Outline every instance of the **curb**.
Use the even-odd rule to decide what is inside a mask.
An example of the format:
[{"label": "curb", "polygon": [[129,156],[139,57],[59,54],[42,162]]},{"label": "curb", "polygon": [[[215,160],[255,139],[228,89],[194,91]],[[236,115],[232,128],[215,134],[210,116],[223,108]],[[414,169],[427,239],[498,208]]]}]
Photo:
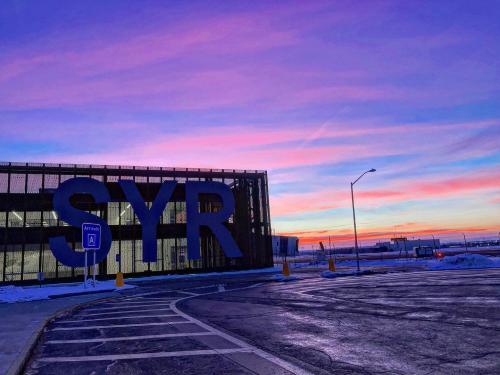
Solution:
[{"label": "curb", "polygon": [[56,299],[76,296],[93,294],[106,293],[117,291],[117,288],[109,288],[111,289],[106,289],[95,291],[88,291],[69,293],[65,294],[61,294],[49,295],[48,298],[51,299]]},{"label": "curb", "polygon": [[80,308],[83,308],[94,303],[106,300],[111,297],[106,297],[90,301],[89,301],[65,308],[54,313],[43,321],[33,334],[31,336],[26,345],[24,350],[18,355],[7,371],[6,375],[19,375],[23,374],[25,367],[28,363],[29,359],[38,343],[41,336],[44,330],[49,323],[53,320],[61,316],[72,312]]}]

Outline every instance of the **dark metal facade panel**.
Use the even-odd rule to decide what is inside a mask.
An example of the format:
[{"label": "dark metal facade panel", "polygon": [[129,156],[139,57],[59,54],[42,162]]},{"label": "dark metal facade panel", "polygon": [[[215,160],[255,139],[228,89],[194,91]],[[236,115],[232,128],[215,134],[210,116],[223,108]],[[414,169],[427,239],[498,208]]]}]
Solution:
[{"label": "dark metal facade panel", "polygon": [[[44,272],[46,281],[75,279],[84,272],[80,269],[72,269],[59,264],[53,256],[48,245],[48,237],[64,235],[72,248],[79,251],[80,229],[67,226],[60,221],[52,209],[53,193],[60,183],[67,179],[78,176],[92,177],[106,184],[111,196],[111,203],[96,205],[90,196],[83,194],[75,194],[71,200],[74,207],[91,212],[105,219],[111,227],[113,242],[107,259],[99,265],[100,277],[110,277],[120,270],[127,274],[187,272],[256,268],[272,265],[271,229],[267,185],[267,172],[261,171],[112,166],[0,162],[0,282],[12,282],[35,281],[38,272]],[[226,258],[217,241],[208,229],[201,228],[201,259],[196,261],[186,259],[186,237],[184,184],[186,180],[197,181],[220,181],[230,186],[235,198],[235,212],[227,226],[236,240],[244,256],[236,259]],[[158,261],[154,263],[142,263],[141,226],[117,183],[121,178],[134,179],[146,202],[152,202],[163,181],[176,180],[178,184],[158,226]],[[199,198],[201,210],[208,211],[217,209],[218,200],[217,196],[203,195]]]}]

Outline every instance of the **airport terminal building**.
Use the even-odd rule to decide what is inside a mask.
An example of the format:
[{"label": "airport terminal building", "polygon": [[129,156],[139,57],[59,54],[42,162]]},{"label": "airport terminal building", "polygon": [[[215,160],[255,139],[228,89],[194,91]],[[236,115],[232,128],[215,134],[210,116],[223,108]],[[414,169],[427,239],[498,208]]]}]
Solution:
[{"label": "airport terminal building", "polygon": [[[59,281],[80,280],[84,268],[67,266],[58,261],[52,252],[49,238],[63,235],[68,246],[75,254],[82,251],[81,227],[73,226],[62,220],[54,206],[54,195],[65,181],[78,178],[98,180],[109,193],[109,202],[96,204],[91,194],[81,193],[72,195],[70,200],[71,206],[80,211],[102,219],[109,227],[111,235],[111,245],[106,257],[98,265],[98,278],[112,278],[119,271],[127,275],[219,271],[269,267],[273,264],[267,176],[266,171],[248,170],[194,169],[121,166],[26,163],[0,162],[0,283],[13,282],[35,282],[42,278],[46,281]],[[208,227],[200,226],[199,235],[199,249],[201,256],[197,259],[189,259],[187,252],[186,184],[195,181],[213,181],[226,185],[234,198],[234,211],[224,224],[239,248],[241,257],[227,257],[214,233]],[[142,225],[118,181],[133,180],[147,207],[152,207],[162,185],[169,181],[177,182],[156,226],[157,257],[155,262],[144,262],[143,257]],[[198,204],[199,212],[218,212],[222,205],[217,196],[212,194],[200,194]]]}]

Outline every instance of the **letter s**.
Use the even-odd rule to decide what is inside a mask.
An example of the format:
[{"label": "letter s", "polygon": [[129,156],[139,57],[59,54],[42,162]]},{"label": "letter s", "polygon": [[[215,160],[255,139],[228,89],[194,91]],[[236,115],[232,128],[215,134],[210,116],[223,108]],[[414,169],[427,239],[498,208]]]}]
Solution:
[{"label": "letter s", "polygon": [[[109,191],[103,183],[91,178],[81,177],[77,177],[66,181],[60,184],[53,197],[53,209],[58,213],[58,217],[67,223],[76,227],[81,227],[82,223],[87,222],[96,223],[101,225],[101,247],[96,253],[96,264],[105,259],[111,247],[112,238],[110,228],[104,220],[96,216],[72,207],[70,201],[71,196],[77,193],[88,193],[93,197],[96,203],[106,203],[110,201]],[[64,236],[58,236],[49,238],[50,247],[53,254],[58,261],[67,266],[72,267],[84,267],[85,261],[85,256],[83,252],[74,252],[68,245]],[[93,265],[93,257],[89,257],[89,265]]]}]

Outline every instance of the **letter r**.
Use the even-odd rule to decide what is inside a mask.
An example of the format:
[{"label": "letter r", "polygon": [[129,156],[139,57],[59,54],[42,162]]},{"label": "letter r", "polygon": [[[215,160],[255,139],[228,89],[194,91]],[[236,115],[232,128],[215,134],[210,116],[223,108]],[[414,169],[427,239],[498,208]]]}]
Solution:
[{"label": "letter r", "polygon": [[[234,197],[229,187],[224,183],[208,181],[204,182],[186,181],[187,236],[188,254],[188,259],[198,259],[201,257],[200,250],[200,226],[208,226],[219,242],[226,256],[233,258],[243,256],[230,232],[224,224],[234,211],[235,207]],[[216,212],[199,212],[198,206],[199,196],[200,193],[216,194],[222,199],[222,207],[220,211]]]}]

